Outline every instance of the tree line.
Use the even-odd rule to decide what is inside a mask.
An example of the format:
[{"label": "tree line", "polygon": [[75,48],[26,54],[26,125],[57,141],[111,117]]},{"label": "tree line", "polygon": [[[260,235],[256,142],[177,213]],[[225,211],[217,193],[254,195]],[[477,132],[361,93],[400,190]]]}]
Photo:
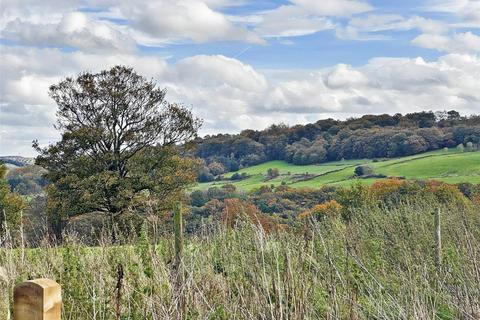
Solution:
[{"label": "tree line", "polygon": [[405,114],[383,115],[369,115],[345,120],[323,119],[311,124],[290,126],[283,124],[273,125],[264,130],[245,130],[238,134],[221,134],[195,139],[197,147],[193,155],[204,160],[204,167],[200,169],[199,181],[211,181],[216,175],[273,160],[282,160],[299,165],[314,164],[345,159],[378,158],[389,158],[411,155],[427,151],[464,145],[470,149],[476,149],[480,143],[480,115],[462,116],[456,110],[438,112],[427,111]]}]

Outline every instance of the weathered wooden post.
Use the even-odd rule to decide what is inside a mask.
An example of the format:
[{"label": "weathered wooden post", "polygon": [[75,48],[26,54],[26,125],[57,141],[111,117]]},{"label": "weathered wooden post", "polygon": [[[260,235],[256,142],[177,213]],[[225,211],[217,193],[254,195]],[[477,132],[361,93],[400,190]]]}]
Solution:
[{"label": "weathered wooden post", "polygon": [[174,218],[175,250],[175,263],[177,267],[181,267],[183,247],[183,224],[182,209],[181,204],[175,204],[173,210],[174,214]]},{"label": "weathered wooden post", "polygon": [[437,208],[435,215],[434,222],[435,220],[435,253],[437,273],[441,271],[442,263],[441,234],[441,209]]},{"label": "weathered wooden post", "polygon": [[180,203],[176,203],[173,208],[173,213],[175,240],[175,262],[174,262],[176,274],[175,289],[178,300],[178,313],[177,318],[181,319],[185,319],[185,312],[186,308],[185,299],[183,291],[184,282],[185,280],[184,275],[183,256],[182,258],[183,250],[183,225],[182,208]]},{"label": "weathered wooden post", "polygon": [[52,280],[44,278],[27,281],[16,285],[14,289],[14,309],[13,307],[14,320],[61,320],[61,288],[59,284]]}]

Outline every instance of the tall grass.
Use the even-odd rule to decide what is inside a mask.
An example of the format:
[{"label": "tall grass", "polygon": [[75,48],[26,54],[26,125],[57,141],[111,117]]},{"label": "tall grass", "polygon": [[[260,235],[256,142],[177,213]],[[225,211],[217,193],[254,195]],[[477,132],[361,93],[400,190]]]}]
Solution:
[{"label": "tall grass", "polygon": [[207,227],[196,235],[185,238],[183,262],[185,276],[180,289],[181,298],[176,288],[174,236],[166,236],[155,241],[145,234],[133,244],[111,245],[108,237],[103,237],[101,245],[94,247],[83,246],[81,239],[68,235],[63,246],[50,246],[47,242],[40,248],[0,248],[0,266],[4,271],[0,278],[0,319],[9,319],[8,310],[12,304],[12,292],[15,284],[30,278],[48,277],[62,284],[64,302],[62,319],[177,319],[179,312],[179,300],[185,299],[185,319],[480,319],[480,215],[478,207],[441,206],[442,216],[442,266],[436,267],[434,212],[438,204],[425,201],[413,201],[393,208],[371,207],[357,210],[348,224],[336,218],[307,223],[304,229],[269,234],[249,225],[238,226],[235,230]]}]

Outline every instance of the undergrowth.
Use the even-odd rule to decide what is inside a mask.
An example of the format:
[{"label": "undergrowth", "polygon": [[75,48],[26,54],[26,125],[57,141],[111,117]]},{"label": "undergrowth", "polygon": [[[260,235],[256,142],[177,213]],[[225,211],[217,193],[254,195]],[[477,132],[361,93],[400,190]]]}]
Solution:
[{"label": "undergrowth", "polygon": [[[442,264],[439,268],[435,263],[434,218],[432,214],[439,204],[426,201],[412,203],[404,203],[394,208],[368,207],[356,210],[348,222],[334,217],[323,220],[306,222],[303,228],[267,234],[254,226],[240,225],[233,229],[205,227],[197,235],[186,237],[183,260],[185,276],[180,288],[175,287],[173,236],[166,235],[154,240],[145,231],[139,239],[119,245],[112,245],[108,237],[104,237],[99,246],[91,247],[84,245],[83,239],[68,234],[60,247],[45,242],[40,248],[15,247],[0,248],[0,319],[11,319],[12,294],[15,284],[32,278],[47,277],[55,280],[62,285],[63,303],[62,319],[178,319],[179,300],[185,301],[185,319],[480,319],[480,216],[478,207],[460,207],[452,205],[442,205]],[[119,268],[122,268],[121,291],[118,295]],[[115,315],[118,306],[120,316]]]}]

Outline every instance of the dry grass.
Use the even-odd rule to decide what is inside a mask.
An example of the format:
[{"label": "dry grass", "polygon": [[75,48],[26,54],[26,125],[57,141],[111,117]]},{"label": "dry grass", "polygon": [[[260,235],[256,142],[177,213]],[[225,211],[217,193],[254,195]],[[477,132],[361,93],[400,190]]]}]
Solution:
[{"label": "dry grass", "polygon": [[[187,237],[184,250],[185,281],[179,288],[174,285],[176,277],[173,267],[173,236],[154,241],[145,236],[130,244],[111,246],[106,236],[99,247],[85,247],[81,240],[70,235],[62,246],[51,246],[47,243],[38,249],[14,248],[0,248],[0,319],[7,319],[14,285],[29,278],[46,277],[54,279],[62,285],[64,303],[62,319],[116,319],[116,308],[118,303],[122,319],[175,319],[179,317],[179,301],[185,300],[185,319],[480,319],[480,278],[478,264],[480,253],[480,208],[442,207],[443,263],[441,270],[435,268],[433,204],[420,201],[413,204],[406,203],[394,209],[366,208],[355,212],[353,220],[348,224],[334,218],[318,223],[311,223],[303,229],[267,235],[251,226],[240,226],[235,230],[224,231],[206,227],[198,235]],[[117,298],[118,271],[120,264],[124,271],[121,294]]]}]

